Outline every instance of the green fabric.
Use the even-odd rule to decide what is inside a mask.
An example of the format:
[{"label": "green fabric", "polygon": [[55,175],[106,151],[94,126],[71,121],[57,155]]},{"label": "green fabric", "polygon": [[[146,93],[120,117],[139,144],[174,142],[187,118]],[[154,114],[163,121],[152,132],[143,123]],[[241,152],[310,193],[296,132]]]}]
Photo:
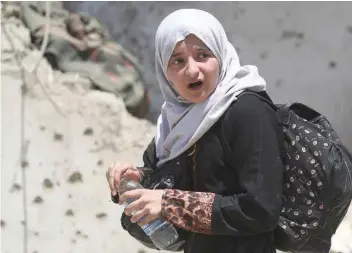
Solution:
[{"label": "green fabric", "polygon": [[[90,16],[86,13],[78,13],[79,16],[72,16],[73,14],[65,10],[56,2],[51,2],[50,17],[50,33],[45,55],[53,66],[64,72],[76,72],[85,77],[89,78],[95,86],[102,90],[110,92],[122,98],[126,105],[127,109],[134,110],[144,102],[146,90],[145,85],[142,75],[139,62],[136,57],[116,43],[109,40],[109,33],[101,23],[95,18]],[[46,11],[46,7],[45,2],[21,2],[21,16],[23,21],[30,31],[35,45],[40,48],[45,33]],[[80,32],[82,23],[84,37],[79,38],[71,35],[67,29],[70,25],[77,26]],[[93,38],[90,34],[94,34]]]}]

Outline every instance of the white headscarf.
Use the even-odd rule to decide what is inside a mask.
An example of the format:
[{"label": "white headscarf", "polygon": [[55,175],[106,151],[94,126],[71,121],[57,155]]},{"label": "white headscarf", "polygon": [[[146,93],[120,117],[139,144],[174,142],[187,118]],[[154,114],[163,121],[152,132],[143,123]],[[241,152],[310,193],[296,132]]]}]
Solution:
[{"label": "white headscarf", "polygon": [[[161,109],[161,113],[158,119],[157,126],[157,131],[155,141],[157,158],[159,158],[158,167],[170,160],[178,156],[188,149],[197,141],[214,125],[240,93],[245,90],[262,91],[266,89],[266,81],[259,75],[257,67],[251,65],[241,66],[239,60],[236,50],[228,40],[225,32],[219,21],[213,16],[205,11],[194,9],[180,9],[170,14],[163,20],[159,26],[156,34],[155,43],[156,53],[155,58],[157,78],[165,101]],[[177,43],[185,39],[189,34],[193,34],[199,38],[214,54],[218,60],[221,70],[218,85],[214,92],[202,103],[194,104],[182,102],[179,95],[171,86],[166,76],[168,62]]]}]

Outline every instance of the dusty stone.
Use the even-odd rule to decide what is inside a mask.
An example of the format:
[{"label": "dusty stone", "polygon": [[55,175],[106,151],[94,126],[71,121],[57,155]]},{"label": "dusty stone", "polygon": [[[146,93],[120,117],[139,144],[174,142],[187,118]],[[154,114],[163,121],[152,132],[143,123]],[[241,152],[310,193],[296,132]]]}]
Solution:
[{"label": "dusty stone", "polygon": [[80,182],[83,182],[82,174],[79,172],[76,172],[72,173],[70,177],[69,177],[67,181],[72,184]]},{"label": "dusty stone", "polygon": [[63,139],[63,135],[61,133],[55,132],[53,137],[55,141],[62,141]]},{"label": "dusty stone", "polygon": [[28,161],[26,160],[25,160],[21,162],[21,167],[23,168],[27,168],[29,165]]},{"label": "dusty stone", "polygon": [[93,129],[89,127],[85,129],[83,133],[84,136],[92,136],[93,134]]},{"label": "dusty stone", "polygon": [[43,202],[43,198],[40,196],[36,196],[33,201],[33,203],[38,204],[42,204]]},{"label": "dusty stone", "polygon": [[96,218],[101,219],[108,217],[107,216],[107,214],[105,213],[98,213],[97,215],[96,213]]},{"label": "dusty stone", "polygon": [[[35,208],[29,206],[28,219],[30,223],[31,238],[35,240],[31,245],[29,251],[44,249],[51,249],[52,253],[71,252],[84,253],[88,248],[92,252],[100,252],[102,248],[106,253],[115,252],[109,245],[117,238],[122,241],[130,240],[129,236],[120,230],[116,236],[110,236],[111,229],[116,229],[117,224],[108,223],[98,232],[102,235],[92,240],[87,239],[89,235],[98,229],[94,223],[101,221],[89,219],[92,210],[99,205],[106,214],[117,219],[121,212],[115,208],[111,209],[108,201],[103,201],[108,193],[103,185],[100,177],[91,175],[92,170],[98,160],[107,161],[114,160],[118,157],[138,161],[137,153],[141,152],[131,146],[128,139],[145,139],[145,147],[151,139],[151,134],[135,134],[139,131],[146,132],[154,132],[154,126],[146,121],[135,119],[128,114],[121,99],[113,95],[101,91],[95,92],[90,89],[83,92],[75,87],[71,89],[58,78],[58,71],[52,71],[43,58],[39,65],[38,74],[47,93],[43,92],[33,74],[27,73],[29,91],[24,95],[25,103],[25,121],[24,119],[25,136],[31,143],[25,158],[33,164],[22,164],[26,166],[33,166],[33,170],[26,170],[26,188],[30,195],[43,188],[43,181],[46,177],[51,180],[54,188],[60,181],[62,189],[50,192],[50,197],[41,196],[43,202]],[[23,243],[18,243],[19,236],[15,223],[13,230],[9,220],[20,223],[19,219],[23,217],[22,194],[12,194],[23,190],[20,181],[22,175],[21,164],[19,160],[21,138],[21,88],[23,81],[10,44],[5,36],[1,36],[2,56],[11,60],[1,64],[2,75],[1,79],[1,114],[2,130],[1,141],[7,148],[3,150],[1,162],[6,170],[2,170],[2,198],[8,202],[2,209],[2,218],[6,216],[7,225],[2,228],[2,236],[7,239],[2,241],[2,252],[22,252]],[[32,69],[40,54],[38,49],[29,49],[17,41],[17,37],[23,37],[23,31],[29,36],[28,29],[11,27],[10,35],[15,41],[16,50],[24,51],[16,54],[20,57],[28,57],[24,63],[27,70]],[[79,172],[81,176],[73,176],[71,182],[80,182],[80,190],[76,192],[77,198],[73,203],[67,196],[72,193],[67,192],[67,181],[73,173],[72,169],[79,167],[87,169]],[[80,226],[88,230],[80,236],[85,240],[85,248],[78,249],[70,242],[72,235],[69,227],[74,228]],[[93,130],[95,136],[94,140],[102,144],[107,143],[106,148],[95,155],[89,151],[95,147],[94,142],[88,142],[86,137],[81,135],[88,124]],[[124,149],[121,153],[113,153],[109,146],[117,146],[121,143],[127,143],[122,145]],[[45,228],[45,240],[38,240],[38,234],[32,231]],[[62,116],[49,101],[45,94],[48,94],[64,114]],[[121,252],[131,253],[121,244]],[[52,84],[48,81],[52,72]],[[31,196],[29,201],[31,205],[33,200]],[[82,216],[76,217],[79,212]],[[71,211],[65,213],[70,207]],[[31,54],[31,50],[36,52]]]},{"label": "dusty stone", "polygon": [[10,191],[11,192],[19,191],[23,188],[22,187],[20,184],[16,183],[14,183],[11,188]]},{"label": "dusty stone", "polygon": [[67,216],[71,216],[70,217],[74,216],[74,214],[73,210],[69,209],[65,212],[66,217]]},{"label": "dusty stone", "polygon": [[53,184],[51,180],[47,178],[45,179],[44,179],[43,183],[43,187],[47,189],[52,189],[53,188]]}]

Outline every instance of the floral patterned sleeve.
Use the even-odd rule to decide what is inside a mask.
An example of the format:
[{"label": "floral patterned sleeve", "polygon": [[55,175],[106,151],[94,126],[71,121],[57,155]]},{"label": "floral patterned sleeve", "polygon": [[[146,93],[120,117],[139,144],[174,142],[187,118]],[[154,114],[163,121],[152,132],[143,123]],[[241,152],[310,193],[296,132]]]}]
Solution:
[{"label": "floral patterned sleeve", "polygon": [[207,234],[211,234],[212,205],[214,201],[215,194],[206,192],[199,192],[183,191],[175,189],[168,189],[164,191],[162,199],[162,207],[161,214],[163,218],[177,226],[185,230],[198,233]]}]

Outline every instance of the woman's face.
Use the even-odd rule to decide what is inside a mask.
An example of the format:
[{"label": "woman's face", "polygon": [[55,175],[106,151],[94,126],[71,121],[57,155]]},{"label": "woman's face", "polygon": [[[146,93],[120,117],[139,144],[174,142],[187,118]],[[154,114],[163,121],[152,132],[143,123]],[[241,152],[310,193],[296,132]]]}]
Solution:
[{"label": "woman's face", "polygon": [[207,99],[217,87],[220,70],[220,66],[218,61],[214,54],[207,47],[203,42],[194,35],[189,35],[184,40],[177,43],[168,63],[167,70],[167,77],[180,96],[192,103],[200,103]]}]

